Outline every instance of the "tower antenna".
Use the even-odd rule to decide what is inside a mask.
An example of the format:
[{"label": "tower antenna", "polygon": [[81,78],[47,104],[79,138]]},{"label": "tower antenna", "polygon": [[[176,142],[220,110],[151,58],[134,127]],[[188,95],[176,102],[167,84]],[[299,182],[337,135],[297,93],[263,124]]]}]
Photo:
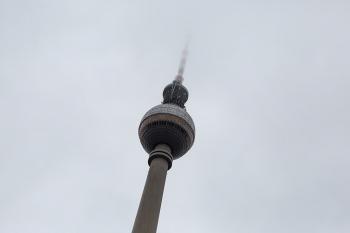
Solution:
[{"label": "tower antenna", "polygon": [[179,66],[177,76],[176,74],[175,81],[182,83],[184,79],[183,76],[187,60],[188,52],[188,47],[189,41],[187,41],[184,48],[182,52],[182,54]]}]

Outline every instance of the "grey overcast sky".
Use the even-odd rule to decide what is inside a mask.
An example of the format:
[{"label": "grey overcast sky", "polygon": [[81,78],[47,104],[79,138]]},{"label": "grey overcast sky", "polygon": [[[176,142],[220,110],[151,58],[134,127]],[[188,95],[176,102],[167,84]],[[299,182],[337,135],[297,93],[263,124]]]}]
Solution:
[{"label": "grey overcast sky", "polygon": [[158,229],[158,233],[346,233],[350,232],[350,28],[350,2],[346,0],[312,1],[206,1],[59,0],[0,0],[0,233],[122,233],[131,231],[148,169],[147,156],[140,145],[137,133],[139,121],[148,109],[160,103],[163,87],[174,78],[182,49],[187,36],[191,35],[190,54],[184,82],[190,93],[187,109],[195,121],[197,132],[195,144],[189,153],[175,162],[168,174]]}]

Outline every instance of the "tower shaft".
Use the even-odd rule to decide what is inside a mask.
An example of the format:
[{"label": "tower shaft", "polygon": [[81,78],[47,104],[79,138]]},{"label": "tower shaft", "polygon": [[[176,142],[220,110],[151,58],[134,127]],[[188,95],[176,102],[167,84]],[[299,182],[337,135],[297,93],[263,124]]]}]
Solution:
[{"label": "tower shaft", "polygon": [[169,159],[163,153],[171,155],[171,149],[166,145],[159,145],[155,148],[154,153],[151,153],[150,166],[147,177],[142,196],[133,228],[132,233],[156,233],[160,211],[162,198],[164,189],[167,172],[169,168]]}]

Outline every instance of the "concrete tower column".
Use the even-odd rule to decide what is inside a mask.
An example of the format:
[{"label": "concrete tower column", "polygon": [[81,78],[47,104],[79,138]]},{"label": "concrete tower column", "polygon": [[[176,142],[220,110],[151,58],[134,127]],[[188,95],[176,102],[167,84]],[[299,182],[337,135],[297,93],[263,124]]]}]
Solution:
[{"label": "concrete tower column", "polygon": [[150,154],[149,161],[148,161],[150,166],[147,177],[142,196],[133,228],[132,233],[156,233],[160,211],[165,182],[168,168],[170,169],[172,161],[171,149],[166,144],[162,144],[157,146]]}]

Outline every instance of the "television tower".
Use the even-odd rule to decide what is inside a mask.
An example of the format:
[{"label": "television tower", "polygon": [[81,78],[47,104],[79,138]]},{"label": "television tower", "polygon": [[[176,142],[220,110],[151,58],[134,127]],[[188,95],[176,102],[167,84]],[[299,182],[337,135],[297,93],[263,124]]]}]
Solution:
[{"label": "television tower", "polygon": [[150,167],[148,173],[146,181],[136,217],[133,228],[132,233],[156,233],[161,204],[165,183],[167,172],[172,166],[173,160],[181,157],[192,147],[195,136],[195,128],[194,123],[191,117],[187,112],[184,105],[188,98],[188,90],[182,85],[183,79],[183,75],[187,57],[187,45],[183,52],[178,72],[173,82],[165,87],[163,93],[163,103],[152,108],[144,115],[139,126],[138,133],[142,146],[149,155],[148,163]]}]

